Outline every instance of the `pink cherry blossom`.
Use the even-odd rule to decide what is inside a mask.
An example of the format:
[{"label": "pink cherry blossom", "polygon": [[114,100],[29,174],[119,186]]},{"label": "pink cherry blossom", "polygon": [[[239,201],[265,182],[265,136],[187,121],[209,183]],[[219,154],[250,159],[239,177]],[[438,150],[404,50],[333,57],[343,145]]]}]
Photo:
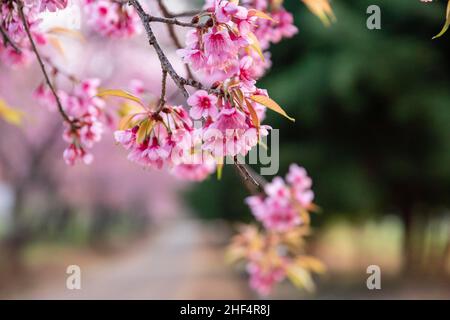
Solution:
[{"label": "pink cherry blossom", "polygon": [[272,268],[265,268],[254,262],[252,262],[247,265],[247,270],[250,275],[250,287],[263,296],[269,295],[274,285],[282,281],[285,277],[285,272],[282,268],[278,267]]},{"label": "pink cherry blossom", "polygon": [[286,178],[287,183],[280,177],[275,177],[271,182],[266,184],[264,188],[265,195],[248,197],[246,201],[255,217],[263,224],[266,229],[281,232],[290,230],[299,225],[303,222],[300,215],[300,209],[305,210],[309,209],[315,196],[311,189],[312,182],[305,169],[295,164],[292,164]]},{"label": "pink cherry blossom", "polygon": [[41,0],[40,9],[40,11],[44,11],[47,10],[51,12],[56,12],[54,11],[60,10],[66,8],[67,4],[68,4],[68,0]]},{"label": "pink cherry blossom", "polygon": [[115,131],[114,133],[114,137],[117,143],[121,144],[126,150],[129,150],[135,145],[136,141],[136,133],[138,129],[138,127],[137,126],[132,129]]},{"label": "pink cherry blossom", "polygon": [[208,94],[205,90],[199,90],[192,94],[186,102],[192,107],[190,111],[190,116],[194,119],[199,119],[202,117],[207,117],[209,116],[215,119],[218,114],[217,105],[216,107],[217,101],[217,97],[213,95]]},{"label": "pink cherry blossom", "polygon": [[76,162],[79,158],[80,159],[87,165],[92,163],[93,159],[93,158],[92,154],[88,153],[81,147],[74,144],[72,144],[67,148],[66,148],[63,154],[64,161],[65,161],[67,165],[73,166]]},{"label": "pink cherry blossom", "polygon": [[184,180],[199,182],[204,180],[208,177],[215,171],[216,167],[213,161],[200,164],[181,164],[174,167],[171,172],[173,175]]},{"label": "pink cherry blossom", "polygon": [[[18,51],[9,44],[8,42],[0,41],[0,61],[11,67],[18,67],[28,65],[32,60],[33,54],[31,50],[31,45],[21,19],[18,6],[16,2],[7,3],[3,2],[0,6],[0,21],[2,28],[6,33],[8,37],[20,51]],[[41,32],[39,27],[41,22],[39,15],[39,2],[25,2],[23,10],[31,34],[37,46],[41,46],[47,44],[47,37]]]},{"label": "pink cherry blossom", "polygon": [[239,6],[233,2],[222,0],[215,0],[214,7],[215,15],[217,22],[222,23],[226,23],[230,21],[235,17],[239,19],[247,19],[247,10],[243,7]]},{"label": "pink cherry blossom", "polygon": [[289,201],[290,196],[290,192],[289,188],[281,177],[275,177],[272,181],[272,182],[267,184],[265,187],[265,191],[269,198],[270,197],[275,198],[279,202],[285,203]]},{"label": "pink cherry blossom", "polygon": [[121,38],[130,37],[141,32],[142,28],[137,14],[133,8],[124,3],[123,4],[112,0],[100,0],[96,1],[92,0],[83,0],[84,4],[83,7],[88,19],[87,21],[91,28],[98,32],[103,36]]}]

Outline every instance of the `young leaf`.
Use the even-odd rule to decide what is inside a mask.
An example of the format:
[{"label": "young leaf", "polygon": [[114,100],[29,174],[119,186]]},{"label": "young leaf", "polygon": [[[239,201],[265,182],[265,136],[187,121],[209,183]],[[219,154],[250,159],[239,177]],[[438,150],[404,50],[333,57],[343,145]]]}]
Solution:
[{"label": "young leaf", "polygon": [[134,122],[133,119],[140,114],[132,113],[134,114],[129,114],[125,116],[122,118],[121,119],[119,123],[119,130],[126,130],[134,126]]},{"label": "young leaf", "polygon": [[450,0],[449,1],[447,5],[446,16],[446,21],[442,29],[439,34],[438,34],[431,39],[434,39],[438,38],[445,34],[448,29],[449,29],[450,25]]},{"label": "young leaf", "polygon": [[153,121],[149,119],[146,119],[141,123],[136,135],[136,141],[139,143],[143,143],[145,140],[153,125]]},{"label": "young leaf", "polygon": [[250,9],[248,12],[248,14],[250,17],[255,16],[262,19],[273,21],[273,22],[277,22],[272,17],[265,13],[261,11],[254,9]]},{"label": "young leaf", "polygon": [[245,258],[246,251],[245,248],[239,247],[232,247],[228,249],[225,254],[225,262],[228,264],[233,264],[239,261],[240,260]]},{"label": "young leaf", "polygon": [[303,268],[297,264],[293,264],[289,265],[286,271],[287,276],[290,281],[296,286],[300,288],[303,288],[310,292],[312,292],[315,290],[315,286],[312,278],[310,272]]},{"label": "young leaf", "polygon": [[250,32],[248,34],[249,39],[250,37],[251,42],[249,46],[251,48],[259,55],[263,62],[265,59],[263,52],[262,52],[260,44],[257,38],[254,33]]},{"label": "young leaf", "polygon": [[22,123],[23,113],[20,111],[18,111],[11,107],[7,105],[5,101],[1,99],[0,100],[0,118],[2,118],[7,122],[14,125],[18,126]]},{"label": "young leaf", "polygon": [[220,180],[222,179],[223,167],[223,163],[218,163],[217,166],[217,179]]},{"label": "young leaf", "polygon": [[287,113],[274,101],[270,98],[266,96],[260,95],[254,95],[250,97],[250,99],[280,114],[292,121],[295,122],[295,119],[287,115]]},{"label": "young leaf", "polygon": [[135,114],[140,113],[143,111],[140,105],[136,105],[135,103],[131,103],[127,101],[123,102],[120,107],[117,111],[118,114],[121,118],[126,116],[130,114]]},{"label": "young leaf", "polygon": [[[257,113],[253,107],[251,103],[248,99],[245,99],[246,104],[248,109],[250,113],[251,119],[254,126],[258,129],[260,128],[260,121],[258,116]],[[259,129],[258,131],[258,136],[259,134]]]},{"label": "young leaf", "polygon": [[103,90],[100,90],[98,94],[96,95],[99,97],[107,97],[111,96],[115,97],[119,97],[133,101],[139,104],[143,107],[144,107],[144,105],[142,101],[137,97],[123,90],[117,89],[107,89]]},{"label": "young leaf", "polygon": [[322,274],[326,272],[326,268],[324,264],[319,260],[311,256],[300,256],[296,261],[296,262],[299,266],[312,271],[318,274]]},{"label": "young leaf", "polygon": [[75,38],[81,41],[85,41],[85,40],[82,34],[79,32],[75,30],[65,28],[61,27],[54,27],[50,29],[49,28],[48,33],[54,34],[58,34],[65,35],[70,37]]},{"label": "young leaf", "polygon": [[324,25],[328,26],[333,22],[337,19],[336,18],[330,5],[329,0],[302,0],[312,13],[316,15],[322,22]]},{"label": "young leaf", "polygon": [[58,38],[54,37],[48,37],[48,40],[51,45],[55,48],[58,53],[60,53],[62,57],[65,57],[65,51],[61,43]]}]

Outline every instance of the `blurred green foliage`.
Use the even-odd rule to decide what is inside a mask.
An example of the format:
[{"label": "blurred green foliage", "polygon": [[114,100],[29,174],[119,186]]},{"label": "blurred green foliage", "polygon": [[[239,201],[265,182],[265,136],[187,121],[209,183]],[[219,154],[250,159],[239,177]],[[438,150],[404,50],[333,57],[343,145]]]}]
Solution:
[{"label": "blurred green foliage", "polygon": [[[323,209],[322,222],[335,213],[344,213],[357,219],[364,218],[369,214],[409,212],[412,208],[437,209],[448,207],[450,198],[450,65],[449,34],[432,42],[431,37],[440,29],[445,11],[444,3],[425,5],[417,1],[406,0],[386,1],[361,0],[357,1],[334,1],[333,5],[338,21],[327,29],[297,1],[286,1],[288,9],[295,14],[296,24],[301,32],[294,38],[286,40],[272,49],[273,69],[259,84],[298,121],[294,124],[269,111],[266,123],[280,129],[280,175],[284,175],[290,163],[295,162],[304,166],[313,178],[316,201]],[[247,220],[250,214],[243,202],[246,192],[231,166],[226,166],[223,181],[218,182],[213,178],[189,192],[188,199],[202,217]],[[379,5],[382,13],[381,30],[366,29],[367,7],[374,4]]]}]

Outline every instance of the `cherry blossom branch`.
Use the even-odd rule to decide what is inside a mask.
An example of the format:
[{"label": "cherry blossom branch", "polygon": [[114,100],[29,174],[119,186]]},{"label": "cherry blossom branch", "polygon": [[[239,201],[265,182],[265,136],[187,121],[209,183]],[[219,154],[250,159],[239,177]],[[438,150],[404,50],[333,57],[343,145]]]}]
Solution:
[{"label": "cherry blossom branch", "polygon": [[186,11],[174,14],[175,13],[172,13],[168,12],[167,17],[174,18],[186,17],[190,17],[195,16],[201,13],[201,11],[199,10],[193,10],[189,11]]},{"label": "cherry blossom branch", "polygon": [[[173,24],[167,24],[167,28],[170,36],[173,42],[177,49],[182,49],[183,47],[177,35]],[[167,17],[171,17],[171,15],[168,9],[164,3],[163,0],[157,0],[160,9],[162,14],[167,18]],[[193,74],[188,64],[185,64],[186,74],[187,72],[187,77],[190,79],[194,79]]]},{"label": "cherry blossom branch", "polygon": [[[167,72],[180,90],[185,98],[189,98],[189,94],[185,87],[187,85],[195,88],[201,90],[205,90],[212,93],[220,94],[220,91],[215,89],[207,88],[197,81],[192,79],[186,79],[182,77],[176,72],[159,44],[153,31],[150,24],[151,21],[155,21],[154,18],[146,13],[138,0],[129,0],[129,4],[133,6],[137,12],[144,26],[147,36],[149,43],[155,50],[157,54],[161,64],[162,70]],[[161,22],[164,20],[170,21],[172,19],[164,19],[159,22]],[[193,24],[195,27],[199,27],[199,25]]]},{"label": "cherry blossom branch", "polygon": [[234,163],[237,171],[241,177],[250,193],[255,194],[264,191],[264,187],[267,182],[262,176],[253,171],[253,169],[246,164],[240,162],[236,155],[234,158]]},{"label": "cherry blossom branch", "polygon": [[61,75],[72,82],[77,83],[81,82],[76,76],[63,70],[54,64],[49,58],[44,56],[42,58],[47,64],[51,69],[52,76]]},{"label": "cherry blossom branch", "polygon": [[161,95],[158,107],[158,110],[156,111],[157,115],[160,111],[161,112],[164,107],[166,102],[165,100],[167,83],[167,71],[163,70],[162,73],[162,82]]},{"label": "cherry blossom branch", "polygon": [[19,47],[14,43],[8,35],[6,31],[3,27],[2,24],[4,22],[0,22],[0,32],[3,38],[3,43],[4,41],[5,47],[8,43],[17,53],[21,53],[21,51]]},{"label": "cherry blossom branch", "polygon": [[145,14],[146,20],[149,22],[155,22],[164,23],[170,25],[175,25],[183,27],[196,28],[201,28],[205,25],[202,24],[189,22],[185,22],[181,21],[176,18],[157,17],[147,14]]},{"label": "cherry blossom branch", "polygon": [[177,74],[167,57],[164,53],[156,38],[150,25],[150,15],[146,14],[138,0],[130,0],[129,2],[136,10],[144,26],[147,36],[149,43],[155,50],[157,54],[160,61],[162,70],[167,72],[180,90],[185,98],[189,98],[189,94],[185,87],[186,84],[184,79]]},{"label": "cherry blossom branch", "polygon": [[26,33],[31,45],[33,51],[35,55],[40,67],[45,79],[46,83],[50,89],[52,93],[55,98],[58,109],[59,112],[65,121],[70,124],[72,128],[76,128],[75,121],[71,120],[64,110],[62,104],[58,95],[54,87],[51,82],[40,54],[38,50],[34,40],[31,34],[23,9],[23,1],[18,1],[19,10],[18,11]]},{"label": "cherry blossom branch", "polygon": [[246,169],[245,165],[235,162],[235,166],[236,170],[243,181],[244,184],[250,194],[256,194],[260,192],[261,191],[261,187],[257,181],[252,177]]},{"label": "cherry blossom branch", "polygon": [[[163,82],[161,98],[157,113],[161,111],[165,103],[160,103],[165,100],[165,84],[167,75],[168,73],[186,98],[190,97],[185,87],[187,85],[202,90],[218,93],[216,89],[206,88],[198,81],[191,79],[185,79],[177,74],[158,42],[150,25],[150,22],[161,22],[170,24],[177,19],[158,18],[151,16],[145,12],[138,0],[129,0],[129,4],[135,8],[144,26],[148,39],[149,43],[155,50],[160,61],[163,74]],[[262,189],[261,184],[254,178],[249,169],[245,164],[240,164],[235,158],[235,164],[246,186],[250,183],[255,186],[258,191]],[[253,194],[256,191],[252,188],[249,188]],[[192,26],[199,27],[197,24],[189,24]]]}]

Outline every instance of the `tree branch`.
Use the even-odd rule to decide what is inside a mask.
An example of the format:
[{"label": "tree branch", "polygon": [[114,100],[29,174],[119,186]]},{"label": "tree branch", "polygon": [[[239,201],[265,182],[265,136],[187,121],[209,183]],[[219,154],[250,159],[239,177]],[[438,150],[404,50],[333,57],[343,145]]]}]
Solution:
[{"label": "tree branch", "polygon": [[[181,25],[176,23],[175,24],[176,19],[152,17],[145,12],[138,0],[129,0],[129,4],[135,8],[144,26],[149,43],[155,50],[160,61],[163,74],[163,87],[158,112],[162,109],[161,102],[165,100],[165,79],[169,73],[169,75],[181,91],[186,99],[190,96],[185,87],[187,85],[202,90],[208,91],[209,93],[222,94],[220,90],[205,87],[198,81],[191,79],[186,79],[178,75],[171,64],[158,42],[150,25],[150,22],[160,22],[174,25]],[[235,158],[235,164],[238,171],[248,189],[253,193],[262,191],[262,184],[255,179],[247,166],[244,164],[239,163],[237,158]],[[182,26],[202,27],[200,25],[189,23],[183,23]]]},{"label": "tree branch", "polygon": [[162,80],[161,95],[157,111],[156,110],[157,115],[164,107],[166,102],[165,99],[166,94],[167,78],[167,71],[163,70],[162,73]]},{"label": "tree branch", "polygon": [[189,22],[185,22],[181,21],[176,18],[157,17],[147,14],[145,14],[148,22],[155,22],[164,23],[170,25],[175,25],[183,27],[197,28],[201,28],[205,26],[202,24],[195,23]]},{"label": "tree branch", "polygon": [[[177,35],[173,24],[167,24],[167,28],[170,36],[173,42],[177,49],[182,49],[183,47]],[[160,10],[164,17],[171,17],[171,15],[168,9],[165,5],[163,1],[164,0],[157,0]],[[188,64],[185,64],[185,67],[188,79],[194,79],[193,74]]]},{"label": "tree branch", "polygon": [[201,13],[203,11],[197,10],[190,10],[192,11],[188,11],[177,13],[176,14],[168,12],[167,17],[173,18],[186,17],[190,17],[195,16]]},{"label": "tree branch", "polygon": [[3,38],[3,40],[5,47],[8,43],[17,53],[21,54],[21,50],[11,39],[2,25],[3,22],[0,22],[0,32]]},{"label": "tree branch", "polygon": [[19,8],[19,14],[21,19],[28,38],[31,44],[32,49],[37,59],[46,82],[55,98],[57,104],[58,110],[65,121],[70,124],[72,128],[76,128],[75,121],[71,120],[64,110],[61,103],[60,99],[54,87],[51,82],[49,77],[42,59],[37,48],[33,38],[30,31],[25,15],[23,11],[23,2],[19,0],[18,4]]},{"label": "tree branch", "polygon": [[157,40],[150,25],[149,15],[145,13],[138,0],[130,0],[129,2],[136,10],[144,26],[147,36],[150,45],[153,46],[157,54],[161,64],[162,70],[167,72],[180,90],[185,98],[189,98],[189,94],[185,87],[185,80],[177,74],[170,62],[164,53]]},{"label": "tree branch", "polygon": [[254,177],[252,171],[246,164],[240,163],[237,156],[235,156],[234,159],[234,163],[237,170],[247,188],[252,194],[259,193],[263,191],[263,187],[265,183],[265,182],[261,183]]}]

